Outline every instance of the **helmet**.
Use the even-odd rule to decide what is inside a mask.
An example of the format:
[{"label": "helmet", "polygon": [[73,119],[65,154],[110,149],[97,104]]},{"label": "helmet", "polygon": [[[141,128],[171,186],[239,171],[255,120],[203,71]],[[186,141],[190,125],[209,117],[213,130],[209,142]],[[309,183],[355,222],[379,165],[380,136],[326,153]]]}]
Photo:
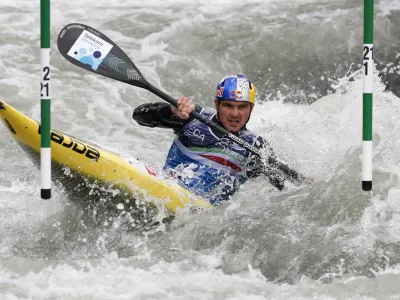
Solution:
[{"label": "helmet", "polygon": [[237,101],[242,101],[249,102],[255,105],[255,99],[256,93],[254,84],[250,82],[248,78],[244,75],[237,74],[239,75],[234,75],[226,76],[222,78],[217,87],[216,100],[220,101],[224,100]]}]

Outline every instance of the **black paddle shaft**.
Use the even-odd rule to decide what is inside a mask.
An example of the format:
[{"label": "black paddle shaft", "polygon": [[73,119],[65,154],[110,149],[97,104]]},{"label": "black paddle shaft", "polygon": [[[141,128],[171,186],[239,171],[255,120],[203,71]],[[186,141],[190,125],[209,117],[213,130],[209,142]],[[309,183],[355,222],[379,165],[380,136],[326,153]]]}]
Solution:
[{"label": "black paddle shaft", "polygon": [[[72,23],[65,26],[60,32],[57,42],[58,49],[64,58],[73,64],[89,71],[135,86],[146,89],[174,106],[177,106],[177,100],[150,84],[131,60],[114,42],[102,33],[92,27],[78,23]],[[240,145],[254,154],[263,157],[263,155],[259,149],[251,145],[196,111],[192,111],[190,116],[200,121],[219,133]],[[268,163],[274,164],[290,178],[300,182],[304,177],[296,171],[273,157],[268,157]]]}]

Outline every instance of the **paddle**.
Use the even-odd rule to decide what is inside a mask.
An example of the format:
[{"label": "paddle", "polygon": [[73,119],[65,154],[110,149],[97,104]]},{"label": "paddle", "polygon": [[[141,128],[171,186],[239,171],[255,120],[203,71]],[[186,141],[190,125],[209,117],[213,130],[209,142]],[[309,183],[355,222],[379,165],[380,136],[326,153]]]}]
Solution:
[{"label": "paddle", "polygon": [[[100,32],[86,25],[75,23],[71,23],[63,28],[58,37],[57,43],[60,53],[70,62],[75,65],[92,72],[135,86],[146,89],[156,95],[163,99],[172,105],[177,106],[177,100],[150,84],[144,77],[128,56],[110,39]],[[240,145],[251,152],[261,157],[263,156],[261,151],[225,129],[196,111],[193,111],[190,115],[194,118],[207,125],[214,130]],[[268,163],[272,163],[294,180],[301,182],[304,178],[303,176],[285,164],[272,157],[268,157]]]}]

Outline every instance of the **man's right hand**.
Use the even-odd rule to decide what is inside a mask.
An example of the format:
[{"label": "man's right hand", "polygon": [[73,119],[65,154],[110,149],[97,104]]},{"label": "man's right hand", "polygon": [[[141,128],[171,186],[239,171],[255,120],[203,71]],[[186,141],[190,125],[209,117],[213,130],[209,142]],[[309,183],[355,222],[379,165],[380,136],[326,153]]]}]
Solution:
[{"label": "man's right hand", "polygon": [[178,105],[177,107],[173,106],[171,106],[171,111],[176,115],[182,119],[188,119],[190,114],[195,108],[195,106],[192,101],[193,100],[188,97],[180,96],[177,103]]}]

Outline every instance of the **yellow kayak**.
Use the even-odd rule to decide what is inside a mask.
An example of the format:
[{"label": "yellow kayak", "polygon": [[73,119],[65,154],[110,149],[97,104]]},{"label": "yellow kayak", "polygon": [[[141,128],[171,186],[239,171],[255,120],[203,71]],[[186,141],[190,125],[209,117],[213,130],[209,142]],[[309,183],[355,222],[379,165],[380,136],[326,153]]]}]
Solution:
[{"label": "yellow kayak", "polygon": [[[128,199],[133,198],[140,201],[150,202],[158,207],[165,207],[169,213],[175,213],[178,209],[190,206],[205,208],[213,207],[209,202],[195,196],[175,182],[169,182],[157,177],[153,170],[136,159],[131,158],[127,159],[120,155],[102,148],[95,144],[80,140],[58,131],[51,130],[52,180],[61,183],[69,194],[84,199],[88,194],[96,196],[97,201],[111,201],[103,198],[105,191],[112,195],[111,204],[121,209],[124,205],[130,207]],[[0,101],[0,118],[9,130],[11,135],[33,162],[39,166],[40,154],[40,124],[21,113],[3,101]],[[125,200],[121,204],[121,198]]]}]

